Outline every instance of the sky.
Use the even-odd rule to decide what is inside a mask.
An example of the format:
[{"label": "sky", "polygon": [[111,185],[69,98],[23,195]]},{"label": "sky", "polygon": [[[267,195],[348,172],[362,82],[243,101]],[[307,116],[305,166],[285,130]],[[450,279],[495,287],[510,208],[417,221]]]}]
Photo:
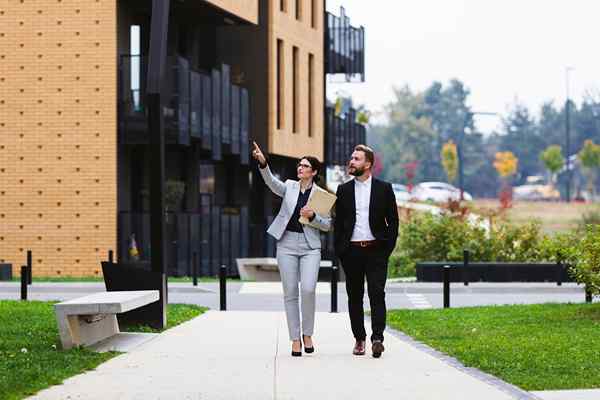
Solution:
[{"label": "sky", "polygon": [[[422,91],[436,80],[446,84],[451,78],[459,78],[470,90],[469,104],[473,111],[495,112],[504,115],[517,102],[526,105],[536,116],[542,103],[553,99],[557,105],[565,102],[568,76],[570,98],[579,104],[586,91],[600,91],[600,1],[592,0],[327,0],[327,9],[339,16],[339,6],[344,6],[353,26],[364,25],[366,34],[366,83],[328,84],[328,97],[334,97],[338,91],[352,95],[356,104],[364,104],[375,113],[393,98],[392,88],[407,85],[414,91]],[[500,126],[501,118],[494,116],[478,116],[475,120],[480,131],[488,133]]]}]

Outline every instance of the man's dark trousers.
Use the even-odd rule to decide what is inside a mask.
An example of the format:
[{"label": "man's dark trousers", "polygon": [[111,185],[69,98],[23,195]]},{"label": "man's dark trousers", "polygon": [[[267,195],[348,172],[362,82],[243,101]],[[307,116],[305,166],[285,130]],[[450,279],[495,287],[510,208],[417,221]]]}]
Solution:
[{"label": "man's dark trousers", "polygon": [[365,276],[367,281],[367,289],[370,302],[372,330],[371,340],[383,340],[383,334],[386,324],[385,284],[387,276],[388,256],[381,245],[376,244],[368,247],[362,247],[351,244],[341,260],[346,277],[346,287],[348,295],[348,306],[353,334],[356,340],[366,340],[366,334],[364,323],[364,310],[363,305]]}]

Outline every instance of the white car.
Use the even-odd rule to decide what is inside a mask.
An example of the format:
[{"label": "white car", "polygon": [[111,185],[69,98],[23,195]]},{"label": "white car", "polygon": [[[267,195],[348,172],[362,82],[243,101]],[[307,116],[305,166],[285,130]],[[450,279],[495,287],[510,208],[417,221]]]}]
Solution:
[{"label": "white car", "polygon": [[412,197],[410,192],[409,191],[407,186],[400,184],[392,183],[392,188],[394,192],[396,199],[397,203],[410,201]]},{"label": "white car", "polygon": [[[424,182],[415,186],[412,193],[415,198],[420,201],[432,201],[438,203],[443,203],[449,200],[460,200],[460,190],[457,188],[447,183],[441,182]],[[465,191],[463,194],[463,199],[467,201],[472,201],[472,196]]]}]

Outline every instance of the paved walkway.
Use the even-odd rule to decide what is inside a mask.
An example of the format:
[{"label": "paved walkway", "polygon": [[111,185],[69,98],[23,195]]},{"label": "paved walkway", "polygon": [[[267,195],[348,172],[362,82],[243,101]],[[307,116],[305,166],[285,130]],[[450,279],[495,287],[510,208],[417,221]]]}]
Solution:
[{"label": "paved walkway", "polygon": [[129,353],[121,355],[101,365],[95,370],[69,379],[63,384],[40,392],[33,399],[258,399],[414,399],[499,399],[532,399],[536,397],[481,373],[455,364],[452,360],[445,360],[429,350],[400,335],[387,334],[385,344],[387,349],[379,360],[368,355],[360,357],[351,355],[352,340],[349,332],[347,314],[318,313],[315,340],[316,353],[298,358],[291,358],[284,313],[278,312],[210,312],[170,330]]}]

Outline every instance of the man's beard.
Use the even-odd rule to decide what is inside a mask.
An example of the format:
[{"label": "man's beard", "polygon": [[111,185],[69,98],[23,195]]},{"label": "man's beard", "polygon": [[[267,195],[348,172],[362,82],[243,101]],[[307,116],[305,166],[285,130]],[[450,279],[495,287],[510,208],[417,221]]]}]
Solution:
[{"label": "man's beard", "polygon": [[356,176],[354,177],[359,177],[365,174],[365,169],[363,168],[356,168],[355,166],[354,171],[349,171],[349,175]]}]

